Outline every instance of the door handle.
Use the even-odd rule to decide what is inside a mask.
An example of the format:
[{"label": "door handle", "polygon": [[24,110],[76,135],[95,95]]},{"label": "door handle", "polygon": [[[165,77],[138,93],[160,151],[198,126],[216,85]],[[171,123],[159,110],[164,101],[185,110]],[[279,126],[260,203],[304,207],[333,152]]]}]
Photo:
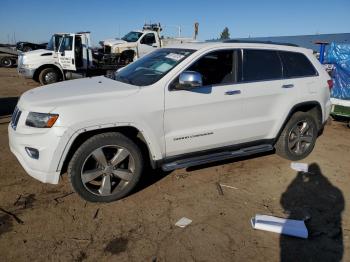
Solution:
[{"label": "door handle", "polygon": [[286,84],[281,86],[283,87],[281,88],[293,88],[294,86],[294,84]]},{"label": "door handle", "polygon": [[231,91],[227,91],[226,90],[225,95],[234,95],[239,94],[242,92],[239,90],[229,90]]}]

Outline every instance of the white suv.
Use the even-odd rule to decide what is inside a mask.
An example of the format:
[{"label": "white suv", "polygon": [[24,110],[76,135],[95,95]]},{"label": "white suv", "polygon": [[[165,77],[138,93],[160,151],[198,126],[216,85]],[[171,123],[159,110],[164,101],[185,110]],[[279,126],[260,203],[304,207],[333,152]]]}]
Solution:
[{"label": "white suv", "polygon": [[99,77],[68,81],[37,88],[24,93],[19,101],[8,129],[10,148],[24,168],[31,176],[43,182],[57,184],[60,175],[67,171],[74,189],[80,196],[89,201],[112,201],[125,196],[134,188],[148,163],[154,168],[160,167],[167,171],[219,160],[274,150],[280,155],[291,160],[301,159],[310,154],[330,112],[330,89],[332,85],[330,78],[310,50],[293,46],[256,43],[192,43],[157,50],[129,65],[116,73],[114,79]]}]

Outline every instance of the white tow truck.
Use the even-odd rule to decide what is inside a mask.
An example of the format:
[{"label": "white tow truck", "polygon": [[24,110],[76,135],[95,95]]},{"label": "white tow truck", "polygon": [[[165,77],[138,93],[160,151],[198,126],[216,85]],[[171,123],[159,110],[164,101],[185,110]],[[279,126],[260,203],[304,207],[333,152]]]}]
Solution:
[{"label": "white tow truck", "polygon": [[44,85],[66,80],[92,76],[107,75],[152,51],[167,44],[180,43],[193,41],[193,38],[165,38],[160,36],[161,28],[159,24],[153,24],[144,26],[142,31],[133,31],[128,33],[120,40],[111,40],[101,41],[102,48],[94,49],[92,47],[90,32],[66,33],[57,33],[53,35],[46,49],[41,49],[19,54],[18,59],[18,73],[24,77],[33,79]]}]

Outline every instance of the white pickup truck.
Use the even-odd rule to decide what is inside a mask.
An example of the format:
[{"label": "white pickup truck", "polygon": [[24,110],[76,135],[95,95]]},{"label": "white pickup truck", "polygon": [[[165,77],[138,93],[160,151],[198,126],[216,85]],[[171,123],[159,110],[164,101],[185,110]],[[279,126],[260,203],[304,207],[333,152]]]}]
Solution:
[{"label": "white pickup truck", "polygon": [[165,47],[169,45],[183,43],[193,42],[195,40],[192,38],[178,37],[179,38],[165,37],[161,36],[162,28],[160,24],[145,24],[141,30],[137,30],[129,32],[125,36],[120,39],[108,39],[100,42],[100,44],[103,48],[103,52],[106,60],[109,54],[110,55],[109,59],[115,60],[119,59],[120,63],[127,64],[143,56],[152,51],[156,48]]},{"label": "white pickup truck", "polygon": [[27,91],[21,96],[8,128],[10,148],[29,175],[45,183],[58,183],[60,175],[67,172],[75,191],[86,200],[106,202],[116,200],[125,196],[135,187],[141,176],[147,164],[168,171],[220,160],[275,150],[280,156],[292,160],[299,160],[310,154],[330,112],[330,90],[333,82],[310,50],[292,46],[256,43],[203,43],[199,44],[186,44],[158,49],[123,68],[112,79],[101,76],[53,84]]}]

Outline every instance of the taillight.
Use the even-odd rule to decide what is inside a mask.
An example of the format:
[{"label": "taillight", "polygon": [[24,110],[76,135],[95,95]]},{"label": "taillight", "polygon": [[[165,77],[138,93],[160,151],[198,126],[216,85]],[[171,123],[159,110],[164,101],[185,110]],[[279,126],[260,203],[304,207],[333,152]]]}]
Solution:
[{"label": "taillight", "polygon": [[333,84],[334,86],[333,80],[327,80],[327,83],[330,91],[333,87]]}]

